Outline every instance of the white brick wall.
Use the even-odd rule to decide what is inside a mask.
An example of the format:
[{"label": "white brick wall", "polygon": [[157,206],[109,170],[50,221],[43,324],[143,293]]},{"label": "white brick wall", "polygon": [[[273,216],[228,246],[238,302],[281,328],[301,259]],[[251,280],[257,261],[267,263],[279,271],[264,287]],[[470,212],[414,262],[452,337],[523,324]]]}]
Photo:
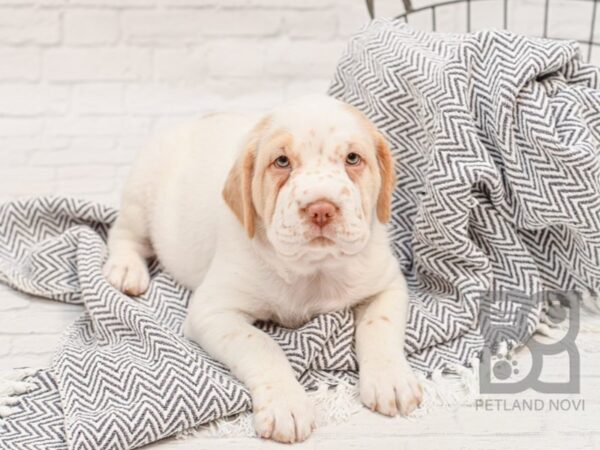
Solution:
[{"label": "white brick wall", "polygon": [[[0,0],[0,202],[18,197],[53,193],[80,196],[117,205],[118,193],[134,153],[154,130],[200,113],[226,109],[253,110],[268,108],[287,98],[311,92],[324,92],[347,38],[368,19],[363,0]],[[14,297],[10,291],[0,289],[0,368],[34,362],[38,356],[46,359],[60,332],[73,318],[80,308]],[[592,1],[552,0],[554,7],[550,16],[562,36],[586,37]],[[519,31],[541,30],[543,0],[511,0],[511,24]],[[445,30],[461,30],[465,22],[465,6],[439,8],[438,25]],[[501,25],[499,0],[479,2],[472,9],[487,26]],[[387,16],[400,12],[401,0],[376,0],[378,15]],[[427,28],[432,20],[423,14],[412,23]],[[431,0],[413,0],[417,7]]]},{"label": "white brick wall", "polygon": [[349,33],[367,20],[366,8],[360,0],[0,0],[0,201],[22,196],[51,193],[80,195],[117,205],[118,191],[133,155],[154,130],[190,116],[221,109],[260,109],[269,107],[287,98],[309,92],[324,92]]}]

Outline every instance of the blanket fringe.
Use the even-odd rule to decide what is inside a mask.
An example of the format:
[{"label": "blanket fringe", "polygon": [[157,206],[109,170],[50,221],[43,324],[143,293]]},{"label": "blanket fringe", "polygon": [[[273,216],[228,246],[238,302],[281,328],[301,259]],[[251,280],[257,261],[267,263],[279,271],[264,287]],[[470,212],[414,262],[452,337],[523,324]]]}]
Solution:
[{"label": "blanket fringe", "polygon": [[15,406],[20,400],[19,396],[32,390],[35,386],[34,384],[24,380],[35,374],[37,370],[29,368],[21,368],[4,372],[0,372],[0,419],[6,418],[18,410]]},{"label": "blanket fringe", "polygon": [[[455,408],[462,405],[473,404],[479,393],[479,360],[473,359],[469,367],[454,365],[448,368],[453,373],[444,373],[440,370],[434,372],[430,378],[418,374],[424,393],[424,399],[420,407],[407,417],[408,420],[416,420],[427,415],[435,408]],[[308,393],[315,406],[317,428],[347,422],[354,415],[363,409],[360,399],[358,386],[342,381],[332,388],[325,383],[320,384],[317,389]],[[229,438],[252,437],[256,436],[250,411],[230,417],[224,418],[180,432],[177,436],[178,440],[193,437],[216,438]]]}]

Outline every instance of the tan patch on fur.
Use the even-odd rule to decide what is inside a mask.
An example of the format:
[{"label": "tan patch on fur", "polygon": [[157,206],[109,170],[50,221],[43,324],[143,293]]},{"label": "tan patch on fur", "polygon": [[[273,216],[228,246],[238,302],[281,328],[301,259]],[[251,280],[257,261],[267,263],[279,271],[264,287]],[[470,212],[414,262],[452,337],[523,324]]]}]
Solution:
[{"label": "tan patch on fur", "polygon": [[390,317],[385,316],[381,316],[380,319],[387,322],[391,322],[389,318]]},{"label": "tan patch on fur", "polygon": [[[260,146],[261,152],[265,151],[264,155],[257,155],[259,169],[257,171],[253,185],[253,193],[257,209],[261,212],[260,216],[265,220],[270,221],[274,215],[276,199],[282,186],[287,182],[294,170],[301,166],[301,161],[298,155],[293,148],[293,136],[288,130],[278,130],[265,137]],[[291,169],[279,168],[272,163],[280,154],[284,154],[290,159],[291,165]]]},{"label": "tan patch on fur", "polygon": [[236,161],[227,178],[222,194],[225,201],[245,228],[249,237],[253,239],[255,232],[255,223],[256,211],[252,199],[252,182],[258,144],[261,135],[268,126],[270,122],[270,117],[265,117],[260,121],[250,133],[247,139],[241,154]]},{"label": "tan patch on fur", "polygon": [[376,153],[381,179],[381,187],[378,195],[376,211],[379,221],[383,223],[387,223],[391,216],[391,199],[395,181],[394,166],[393,161],[389,147],[383,136],[364,114],[351,105],[345,104],[344,106],[357,117],[371,135],[376,149]]}]

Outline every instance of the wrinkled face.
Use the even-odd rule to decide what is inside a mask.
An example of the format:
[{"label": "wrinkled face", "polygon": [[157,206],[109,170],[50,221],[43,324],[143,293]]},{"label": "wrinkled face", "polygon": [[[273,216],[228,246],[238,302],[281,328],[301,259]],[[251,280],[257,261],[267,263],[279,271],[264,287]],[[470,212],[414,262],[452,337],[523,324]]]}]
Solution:
[{"label": "wrinkled face", "polygon": [[[373,220],[387,221],[389,217],[390,199],[393,182],[393,169],[389,151],[382,137],[360,113],[347,105],[326,97],[308,97],[285,106],[263,119],[254,130],[237,166],[243,172],[236,175],[233,169],[229,182],[234,178],[236,185],[243,185],[238,197],[248,197],[237,214],[253,237],[256,226],[261,228],[267,239],[279,255],[289,260],[317,261],[329,256],[352,255],[362,250],[368,242]],[[228,201],[235,213],[235,201]],[[227,185],[223,195],[228,199]]]}]

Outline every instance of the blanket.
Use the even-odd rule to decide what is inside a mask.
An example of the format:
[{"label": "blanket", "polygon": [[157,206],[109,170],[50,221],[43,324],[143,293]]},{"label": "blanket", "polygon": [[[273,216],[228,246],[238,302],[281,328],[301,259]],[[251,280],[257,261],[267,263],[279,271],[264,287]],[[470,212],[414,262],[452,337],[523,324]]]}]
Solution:
[{"label": "blanket", "polygon": [[[596,290],[600,280],[600,161],[598,154],[600,111],[600,70],[582,62],[575,43],[532,39],[499,30],[460,36],[422,33],[394,21],[376,20],[352,38],[335,74],[329,93],[356,106],[373,120],[391,144],[398,173],[390,231],[395,253],[408,280],[411,298],[405,350],[414,369],[427,373],[456,364],[466,364],[490,343],[479,323],[482,300],[495,292],[518,292],[522,298],[546,289],[579,291]],[[248,391],[225,367],[183,336],[181,328],[190,294],[152,261],[150,289],[143,295],[132,299],[113,289],[100,273],[106,254],[105,236],[117,213],[114,209],[85,200],[54,197],[9,202],[0,206],[0,280],[26,293],[82,306],[82,315],[67,331],[50,368],[40,371],[29,380],[34,388],[19,399],[13,414],[0,424],[0,449],[134,449],[201,423],[247,410],[252,406]],[[259,323],[284,349],[300,382],[309,390],[320,383],[357,382],[357,366],[353,348],[353,316],[351,310],[318,316],[297,330]],[[544,304],[527,310],[516,343],[524,341],[537,327],[544,313]],[[511,311],[518,295],[503,295],[499,311]]]}]

